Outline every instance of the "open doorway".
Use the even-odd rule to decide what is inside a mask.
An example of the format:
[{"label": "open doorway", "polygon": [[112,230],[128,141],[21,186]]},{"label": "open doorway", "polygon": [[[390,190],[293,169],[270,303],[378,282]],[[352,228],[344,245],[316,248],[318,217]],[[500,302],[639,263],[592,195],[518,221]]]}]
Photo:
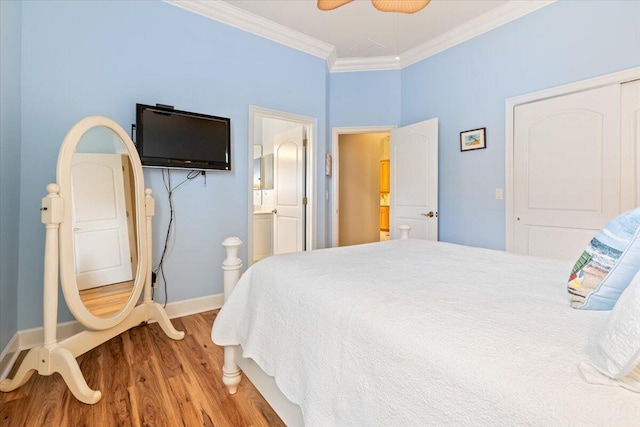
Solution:
[{"label": "open doorway", "polygon": [[[332,150],[335,160],[335,171],[332,181],[333,202],[332,213],[332,246],[339,246],[341,242],[341,213],[344,209],[341,204],[340,187],[344,188],[341,177],[341,172],[349,169],[348,160],[340,159],[340,136],[347,134],[369,134],[379,132],[390,132],[389,149],[390,189],[387,197],[389,213],[389,237],[393,239],[398,238],[398,225],[409,225],[412,230],[412,238],[438,240],[438,118],[433,118],[401,127],[383,127],[334,128]],[[379,170],[384,167],[381,161],[378,167],[372,164],[369,169]],[[385,200],[382,191],[379,199]],[[374,182],[374,178],[368,178]]]},{"label": "open doorway", "polygon": [[308,117],[250,106],[249,117],[249,188],[248,255],[249,265],[273,254],[307,250],[313,248],[315,240],[313,232],[315,221],[313,214],[315,180],[313,169],[313,150],[314,120]]},{"label": "open doorway", "polygon": [[333,132],[333,157],[334,169],[333,184],[332,247],[343,246],[386,240],[389,238],[389,216],[391,195],[389,174],[390,152],[389,144],[391,127],[335,128]]}]

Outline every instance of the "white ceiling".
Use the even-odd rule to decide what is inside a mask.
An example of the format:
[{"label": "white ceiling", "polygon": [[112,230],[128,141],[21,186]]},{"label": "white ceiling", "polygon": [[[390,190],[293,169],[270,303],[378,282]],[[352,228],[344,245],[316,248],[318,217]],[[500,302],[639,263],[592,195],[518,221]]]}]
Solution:
[{"label": "white ceiling", "polygon": [[547,0],[432,0],[428,6],[415,14],[386,13],[376,10],[369,0],[357,0],[331,11],[320,11],[316,6],[316,0],[217,0],[213,1],[177,0],[168,0],[171,4],[251,32],[326,59],[331,71],[350,71],[372,69],[396,69],[401,68],[554,2]]},{"label": "white ceiling", "polygon": [[317,9],[315,0],[225,0],[230,4],[335,46],[338,58],[381,56],[395,56],[430,40],[453,28],[464,24],[471,19],[505,3],[507,0],[434,0],[425,8],[415,14],[387,13],[376,10],[369,0],[357,0],[331,11],[321,11]]}]

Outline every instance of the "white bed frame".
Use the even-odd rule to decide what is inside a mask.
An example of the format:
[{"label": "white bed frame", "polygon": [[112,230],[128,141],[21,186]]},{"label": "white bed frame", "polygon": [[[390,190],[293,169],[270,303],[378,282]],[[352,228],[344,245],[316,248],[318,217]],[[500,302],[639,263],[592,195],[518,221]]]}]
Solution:
[{"label": "white bed frame", "polygon": [[[251,359],[242,357],[242,346],[224,346],[224,360],[222,381],[228,389],[230,394],[236,394],[243,372],[246,375],[287,426],[304,426],[301,408],[296,404],[290,401],[279,389],[274,378],[268,375]],[[224,297],[225,303],[233,291],[241,275],[242,262],[238,255],[242,241],[236,237],[229,237],[222,243],[226,251],[226,258],[223,263],[222,268],[224,272]],[[408,239],[411,227],[407,225],[399,225],[400,239]]]}]

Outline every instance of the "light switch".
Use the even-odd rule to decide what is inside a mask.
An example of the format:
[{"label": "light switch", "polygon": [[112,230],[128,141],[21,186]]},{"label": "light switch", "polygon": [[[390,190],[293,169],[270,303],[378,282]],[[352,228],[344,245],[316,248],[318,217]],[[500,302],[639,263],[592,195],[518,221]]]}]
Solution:
[{"label": "light switch", "polygon": [[503,198],[503,189],[501,188],[496,188],[495,193],[495,199],[498,200],[502,200]]}]

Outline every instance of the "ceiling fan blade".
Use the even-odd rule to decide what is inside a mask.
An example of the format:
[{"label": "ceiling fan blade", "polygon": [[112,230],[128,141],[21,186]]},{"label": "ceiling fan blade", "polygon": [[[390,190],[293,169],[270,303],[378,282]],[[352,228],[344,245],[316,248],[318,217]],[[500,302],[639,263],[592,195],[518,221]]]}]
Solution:
[{"label": "ceiling fan blade", "polygon": [[408,14],[414,13],[419,11],[426,7],[430,2],[432,0],[371,0],[375,8],[381,11],[386,12],[398,12]]},{"label": "ceiling fan blade", "polygon": [[354,0],[318,0],[317,5],[318,9],[325,11],[332,10],[344,5],[353,1]]}]

